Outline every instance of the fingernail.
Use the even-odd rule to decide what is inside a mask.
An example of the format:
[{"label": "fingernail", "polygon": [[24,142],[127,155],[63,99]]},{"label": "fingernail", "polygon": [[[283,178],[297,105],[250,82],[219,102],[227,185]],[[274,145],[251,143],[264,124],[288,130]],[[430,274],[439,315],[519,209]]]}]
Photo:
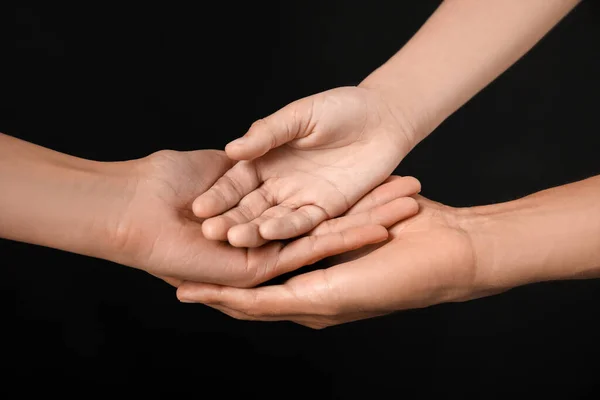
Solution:
[{"label": "fingernail", "polygon": [[184,297],[184,299],[180,299],[178,300],[182,303],[195,303],[195,302],[189,299],[185,299]]}]

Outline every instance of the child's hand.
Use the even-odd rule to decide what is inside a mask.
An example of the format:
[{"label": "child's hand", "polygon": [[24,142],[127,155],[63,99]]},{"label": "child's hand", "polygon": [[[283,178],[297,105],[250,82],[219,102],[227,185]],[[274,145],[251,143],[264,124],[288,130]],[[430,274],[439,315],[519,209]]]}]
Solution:
[{"label": "child's hand", "polygon": [[[229,144],[226,148],[227,155],[234,160],[241,160],[208,190],[194,201],[193,210],[198,217],[208,218],[203,224],[203,233],[208,238],[216,240],[228,240],[232,245],[242,247],[257,247],[269,240],[292,238],[308,232],[323,221],[341,215],[363,196],[388,178],[402,159],[412,147],[409,139],[408,124],[394,113],[380,95],[372,89],[345,86],[295,101],[268,117],[255,123],[244,137]],[[419,181],[405,177],[405,197],[417,193],[420,188]]]}]

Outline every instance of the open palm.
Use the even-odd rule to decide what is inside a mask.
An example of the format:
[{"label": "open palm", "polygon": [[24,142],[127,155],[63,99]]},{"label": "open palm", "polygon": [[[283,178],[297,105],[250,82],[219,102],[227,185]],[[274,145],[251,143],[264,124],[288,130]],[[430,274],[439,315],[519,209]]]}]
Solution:
[{"label": "open palm", "polygon": [[[460,226],[461,215],[459,210],[417,196],[419,207],[418,214],[389,228],[390,237],[387,242],[373,245],[328,259],[325,268],[298,275],[279,285],[248,289],[242,289],[185,282],[178,290],[179,298],[206,304],[238,319],[271,321],[289,320],[314,328],[321,328],[333,325],[382,315],[401,310],[424,307],[439,303],[464,300],[496,293],[497,289],[491,290],[479,281],[480,272],[470,235]],[[359,208],[352,212],[362,212]]]},{"label": "open palm", "polygon": [[[292,238],[308,232],[323,221],[341,215],[369,191],[383,182],[392,172],[410,148],[405,135],[406,126],[394,116],[382,98],[376,93],[366,88],[346,87],[328,91],[293,102],[270,116],[255,123],[244,137],[229,144],[225,149],[229,157],[240,161],[208,190],[195,201],[193,209],[197,217],[208,218],[203,224],[203,231],[206,237],[217,240],[227,240],[235,246],[246,247],[260,246],[269,240]],[[414,185],[406,187],[406,194],[414,193]]]},{"label": "open palm", "polygon": [[[362,246],[384,240],[388,237],[387,227],[402,219],[414,214],[417,208],[413,198],[402,198],[402,191],[396,190],[387,192],[387,198],[397,199],[398,207],[381,206],[370,200],[372,196],[368,195],[361,201],[372,205],[371,209],[356,215],[325,221],[321,227],[323,234],[316,233],[288,242],[275,241],[259,248],[236,248],[227,243],[207,239],[202,232],[202,221],[191,212],[192,201],[204,192],[234,164],[220,151],[201,150],[188,152],[162,151],[142,159],[126,162],[133,169],[128,207],[119,213],[118,226],[111,227],[120,252],[111,256],[112,261],[139,268],[159,277],[176,286],[183,280],[217,283],[242,287],[254,286],[276,276],[315,262],[325,257],[356,249]],[[404,177],[403,181],[419,184],[415,178]]]}]

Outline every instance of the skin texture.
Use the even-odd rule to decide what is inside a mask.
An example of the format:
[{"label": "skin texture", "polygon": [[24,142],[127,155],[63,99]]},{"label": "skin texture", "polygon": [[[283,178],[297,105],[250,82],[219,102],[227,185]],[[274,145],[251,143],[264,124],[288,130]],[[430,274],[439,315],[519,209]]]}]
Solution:
[{"label": "skin texture", "polygon": [[[360,199],[384,181],[408,152],[446,118],[523,55],[579,2],[575,0],[447,0],[398,53],[356,87],[335,89],[296,101],[253,125],[242,140],[227,145],[227,156],[240,162],[234,165],[220,152],[161,152],[141,160],[110,164],[91,162],[0,139],[0,184],[11,189],[0,197],[0,236],[103,258],[145,270],[179,286],[178,295],[182,301],[203,302],[239,318],[273,320],[288,319],[316,328],[448,301],[459,301],[498,292],[517,285],[549,279],[565,279],[598,276],[600,231],[597,178],[506,204],[472,209],[453,209],[417,196],[419,213],[405,222],[392,223],[414,213],[417,208],[410,202],[377,204],[376,211],[360,216]],[[380,245],[329,260],[333,267],[300,275],[279,286],[248,288],[326,256],[354,250],[371,243]],[[395,182],[399,198],[416,192],[414,181]],[[291,243],[267,241],[294,238],[308,232],[308,236]],[[345,213],[344,219],[331,220]],[[193,284],[188,279],[206,282]]]},{"label": "skin texture", "polygon": [[309,231],[323,221],[343,213],[361,197],[386,179],[410,150],[426,137],[444,120],[528,51],[577,4],[578,0],[446,0],[408,43],[387,62],[367,77],[358,87],[338,88],[298,100],[252,125],[244,137],[229,144],[226,148],[228,156],[241,162],[194,202],[194,214],[208,220],[202,225],[205,237],[217,240],[227,240],[237,247],[256,247],[270,240],[291,238]]},{"label": "skin texture", "polygon": [[[194,202],[195,215],[210,218],[202,225],[206,236],[241,246],[252,246],[273,239],[299,234],[331,215],[339,213],[363,192],[377,185],[404,156],[449,116],[527,52],[578,4],[578,0],[446,0],[402,49],[367,77],[355,88],[339,88],[296,101],[254,125],[242,139],[228,144],[226,153],[235,160],[247,160]],[[596,222],[578,225],[563,241],[574,247],[549,246],[543,237],[551,231],[557,237],[563,233],[566,221],[550,207],[554,195],[539,203],[524,201],[509,205],[517,210],[514,215],[503,214],[503,207],[456,210],[419,197],[420,210],[418,215],[389,229],[391,240],[367,254],[353,252],[333,261],[333,267],[295,277],[280,286],[243,290],[219,286],[184,283],[177,292],[181,299],[206,303],[237,318],[271,320],[288,319],[312,327],[320,327],[448,301],[457,301],[499,292],[520,284],[569,275],[577,268],[592,274],[597,265],[597,254],[584,233],[596,232]],[[576,257],[574,239],[587,244],[584,261]],[[561,261],[562,272],[549,273],[554,259]],[[541,210],[537,218],[529,218],[527,207]],[[574,208],[566,208],[562,217],[577,216]],[[588,209],[592,196],[589,188],[585,193]],[[543,221],[544,212],[550,212],[554,216]]]},{"label": "skin texture", "polygon": [[[178,289],[177,295],[182,301],[203,303],[239,319],[272,321],[289,320],[315,329],[382,315],[401,310],[425,307],[439,303],[463,301],[502,292],[516,286],[548,280],[592,278],[600,275],[600,175],[583,181],[543,191],[521,199],[501,204],[468,208],[452,208],[415,195],[420,207],[418,214],[391,227],[389,239],[385,242],[328,259],[329,267],[296,276],[280,285],[243,289],[185,282]],[[385,191],[393,181],[376,189]]]},{"label": "skin texture", "polygon": [[[390,228],[390,239],[383,244],[369,247],[326,260],[331,266],[291,278],[281,285],[242,290],[221,286],[186,282],[179,287],[177,294],[180,299],[189,302],[201,302],[238,319],[273,321],[278,320],[290,320],[309,327],[318,329],[333,325],[387,314],[397,310],[422,307],[440,302],[450,301],[471,296],[477,270],[471,238],[461,229],[453,209],[419,197],[419,213],[414,217]],[[385,190],[386,184],[377,189]]]},{"label": "skin texture", "polygon": [[292,238],[310,231],[323,221],[342,214],[367,193],[385,180],[393,171],[410,147],[403,132],[407,129],[390,111],[377,93],[367,89],[347,87],[333,90],[299,100],[253,125],[242,141],[233,142],[226,147],[227,156],[237,160],[253,160],[240,162],[215,183],[213,187],[194,201],[193,209],[197,216],[208,218],[224,212],[224,214],[207,220],[202,226],[206,237],[216,240],[227,240],[235,246],[246,247],[260,246],[268,240]]},{"label": "skin texture", "polygon": [[274,242],[256,249],[236,248],[226,243],[209,240],[202,235],[201,221],[191,211],[192,201],[207,189],[234,164],[220,151],[204,150],[188,152],[162,151],[138,160],[109,163],[86,160],[60,153],[0,134],[0,187],[9,189],[0,192],[0,237],[54,248],[108,260],[144,270],[177,286],[183,279],[245,287],[254,286],[276,276],[315,262],[322,258],[385,240],[388,236],[387,228],[399,220],[415,214],[417,210],[416,202],[407,196],[420,191],[420,183],[414,178],[402,178],[402,189],[413,188],[408,192],[395,191],[393,207],[376,208],[348,217],[326,221],[321,227],[322,234],[315,232],[308,236],[284,243]]}]

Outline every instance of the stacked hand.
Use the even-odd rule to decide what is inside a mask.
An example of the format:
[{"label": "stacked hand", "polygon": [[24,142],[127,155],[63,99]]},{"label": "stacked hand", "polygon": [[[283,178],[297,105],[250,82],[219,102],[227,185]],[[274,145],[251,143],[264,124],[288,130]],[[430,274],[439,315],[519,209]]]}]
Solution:
[{"label": "stacked hand", "polygon": [[[0,229],[1,237],[107,259],[143,269],[177,286],[179,299],[206,303],[240,319],[290,319],[309,326],[319,327],[415,307],[475,297],[540,280],[600,276],[599,216],[600,176],[497,207],[463,209],[447,207],[417,196],[421,184],[413,178],[388,178],[398,164],[417,143],[529,49],[579,2],[578,1],[482,2],[469,0],[444,3],[403,49],[365,79],[359,87],[338,88],[298,100],[253,125],[245,136],[227,145],[226,151],[160,152],[142,159],[118,163],[100,163],[60,154],[0,134],[0,188]],[[325,262],[330,267],[299,275],[278,286],[253,287],[279,275],[334,255]]]},{"label": "stacked hand", "polygon": [[400,179],[394,187],[384,193],[376,191],[366,196],[362,201],[362,209],[347,216],[324,221],[308,235],[289,242],[274,241],[258,248],[237,248],[223,242],[209,240],[204,237],[201,226],[202,221],[191,213],[191,202],[209,187],[231,167],[232,163],[223,152],[201,150],[188,152],[162,151],[135,162],[135,176],[129,175],[129,180],[135,182],[133,193],[126,206],[127,212],[119,213],[118,232],[115,239],[120,255],[115,261],[140,268],[176,286],[184,279],[192,281],[213,283],[241,287],[252,287],[282,274],[312,263],[329,256],[353,250],[365,245],[385,241],[388,236],[387,228],[400,220],[415,214],[417,210],[416,201],[408,196],[420,191],[420,184],[416,179],[408,177]]},{"label": "stacked hand", "polygon": [[[271,240],[295,238],[308,232],[322,234],[321,223],[344,214],[346,219],[364,210],[358,200],[386,180],[406,154],[448,117],[529,50],[572,9],[579,1],[463,1],[444,2],[402,49],[363,80],[359,88],[339,88],[298,100],[253,125],[243,139],[230,143],[225,150],[231,159],[240,161],[192,204],[195,215],[204,219],[202,230],[206,238],[227,242],[236,247],[258,247]],[[599,245],[598,179],[494,208],[454,209],[418,197],[420,213],[390,228],[391,241],[329,260],[332,267],[298,276],[279,286],[245,289],[186,282],[177,289],[181,299],[204,302],[231,315],[248,319],[289,319],[311,326],[322,326],[435,303],[470,298],[533,281],[579,276],[598,276]],[[376,191],[382,193],[397,182],[389,182]]]},{"label": "stacked hand", "polygon": [[[307,243],[308,238],[324,238],[341,231],[370,233],[370,225],[377,223],[386,228],[417,212],[416,202],[410,197],[421,189],[415,178],[396,178],[381,186],[411,147],[406,123],[397,117],[377,92],[368,88],[346,88],[335,89],[296,101],[253,125],[245,136],[226,146],[227,155],[238,162],[193,202],[193,212],[199,218],[207,218],[202,225],[202,233],[207,240],[226,241],[237,247],[248,247],[249,254],[273,246],[278,240],[307,235],[296,243]],[[238,291],[230,287],[188,282],[181,285],[178,294],[183,301],[205,302],[234,316],[251,319],[256,315],[269,319],[288,318],[298,315],[297,321],[312,326],[322,326],[328,324],[321,314],[331,316],[331,310],[344,310],[339,321],[382,312],[396,304],[389,304],[389,295],[377,296],[383,304],[369,306],[360,300],[371,295],[378,282],[371,282],[374,286],[364,286],[372,279],[362,273],[375,274],[375,280],[386,280],[389,274],[370,268],[341,265],[335,268],[313,272],[289,280],[284,286]],[[269,278],[299,267],[305,260],[299,260],[288,268],[270,268]],[[329,281],[329,273],[336,279],[348,279],[346,289],[330,287],[337,281]],[[346,305],[340,304],[343,299],[340,289],[349,295]],[[358,242],[358,235],[354,248],[364,246],[369,239]],[[326,252],[311,258],[311,262],[326,257]],[[272,294],[264,304],[261,300],[263,293]],[[402,225],[396,225],[392,232],[396,237]],[[352,250],[347,245],[338,252]],[[387,237],[387,232],[378,231],[382,237]],[[294,298],[301,303],[288,303]],[[345,217],[333,219],[344,213]],[[346,254],[345,258],[358,256]]]},{"label": "stacked hand", "polygon": [[[328,259],[329,268],[309,272],[292,278],[281,285],[242,289],[201,283],[185,282],[178,288],[177,296],[184,301],[204,303],[238,319],[274,321],[279,320],[289,320],[314,328],[320,328],[342,323],[386,314],[399,310],[424,307],[442,302],[459,301],[492,293],[477,279],[479,270],[470,234],[461,227],[459,210],[416,196],[419,206],[418,214],[391,227],[388,241]],[[395,177],[372,192],[371,197],[389,198],[385,194],[399,189],[394,187],[402,178]],[[345,215],[361,214],[369,204],[360,202]],[[389,210],[397,207],[392,203],[388,203]]]},{"label": "stacked hand", "polygon": [[[402,220],[416,213],[418,207],[409,208],[411,196],[420,190],[415,178],[387,177],[410,148],[405,124],[399,120],[376,92],[362,88],[340,88],[297,101],[253,125],[243,139],[229,144],[226,149],[228,157],[241,160],[193,203],[196,216],[206,218],[202,227],[204,237],[228,242],[235,246],[263,248],[268,240],[293,238],[303,234],[322,236],[349,227],[350,221],[361,221],[366,226],[377,222],[389,228],[390,240],[327,259],[329,267],[296,276],[281,285],[247,289],[187,281],[178,287],[178,296],[183,301],[205,303],[236,318],[270,320],[288,319],[312,327],[320,327],[388,313],[400,309],[418,307],[472,296],[476,267],[470,239],[460,227],[452,209],[419,197],[420,212],[408,220]],[[407,206],[413,213],[401,210]],[[338,220],[330,219],[343,214]]]},{"label": "stacked hand", "polygon": [[[343,87],[317,94],[294,102],[253,125],[245,136],[229,144],[226,148],[227,155],[234,160],[241,160],[193,203],[195,216],[208,219],[203,223],[203,233],[206,238],[217,240],[228,240],[232,245],[242,247],[257,247],[269,240],[293,238],[311,231],[321,222],[341,215],[371,190],[387,179],[412,146],[409,140],[409,124],[394,113],[377,91],[359,87]],[[407,187],[406,195],[414,193],[413,187]]]}]

